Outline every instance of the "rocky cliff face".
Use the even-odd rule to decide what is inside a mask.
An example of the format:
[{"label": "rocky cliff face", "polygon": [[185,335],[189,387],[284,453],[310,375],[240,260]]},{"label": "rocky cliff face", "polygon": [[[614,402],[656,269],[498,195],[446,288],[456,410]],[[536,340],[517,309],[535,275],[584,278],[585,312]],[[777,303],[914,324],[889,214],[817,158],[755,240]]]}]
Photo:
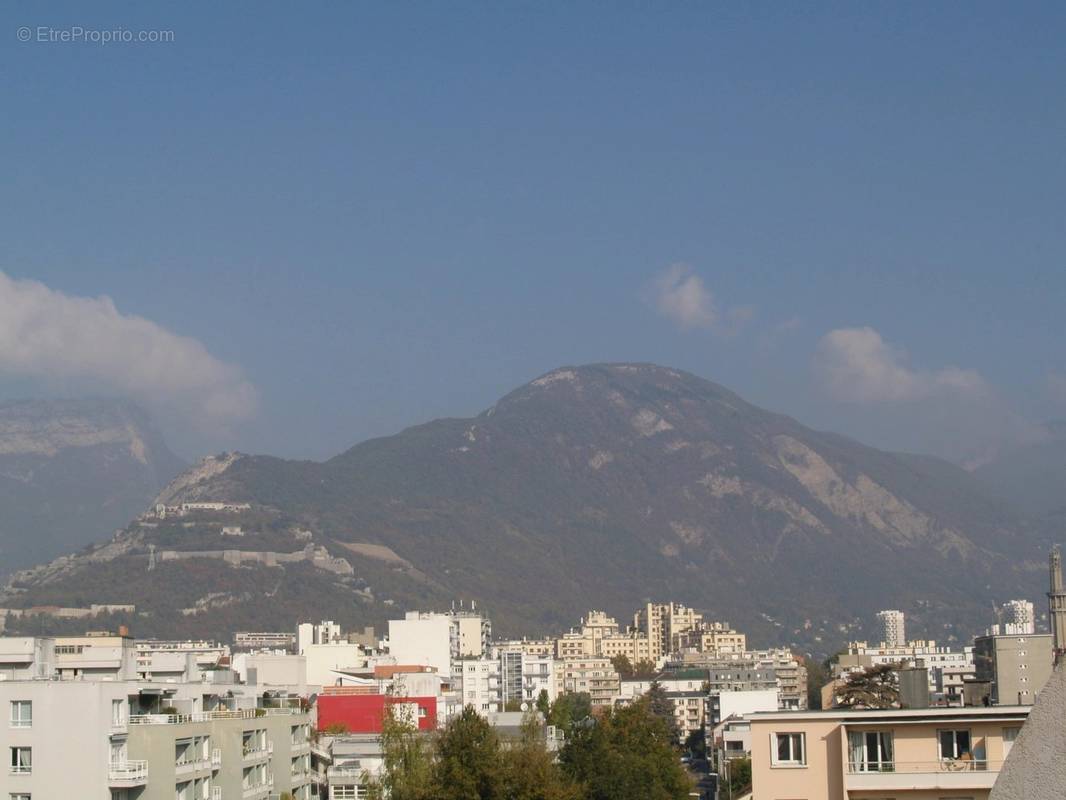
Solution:
[{"label": "rocky cliff face", "polygon": [[[512,392],[475,418],[440,420],[358,445],[325,463],[293,462],[268,457],[230,456],[202,465],[163,491],[167,502],[207,499],[246,502],[314,535],[315,542],[351,563],[354,575],[344,581],[309,571],[301,600],[253,596],[226,609],[234,620],[253,613],[260,624],[290,625],[311,594],[324,593],[355,623],[379,620],[392,609],[445,603],[456,597],[477,599],[492,612],[501,631],[523,633],[568,626],[585,610],[597,606],[622,616],[647,598],[677,599],[748,629],[755,642],[792,642],[816,651],[861,633],[880,608],[900,607],[911,613],[912,629],[942,640],[970,635],[984,624],[991,601],[1041,592],[1045,543],[1016,512],[990,499],[969,473],[940,460],[882,452],[758,408],[720,386],[676,370],[643,364],[609,364],[557,369]],[[142,529],[129,561],[132,578],[98,602],[135,602],[140,580],[146,597],[161,577],[144,572],[145,548],[164,534]],[[60,602],[80,586],[105,583],[89,568],[30,590],[26,601]],[[181,545],[180,533],[170,532],[165,546]]]},{"label": "rocky cliff face", "polygon": [[124,526],[183,465],[166,447],[141,410],[126,402],[107,400],[66,400],[62,401],[26,401],[0,405],[0,509],[0,561],[5,571],[64,553],[109,536],[116,528]]}]

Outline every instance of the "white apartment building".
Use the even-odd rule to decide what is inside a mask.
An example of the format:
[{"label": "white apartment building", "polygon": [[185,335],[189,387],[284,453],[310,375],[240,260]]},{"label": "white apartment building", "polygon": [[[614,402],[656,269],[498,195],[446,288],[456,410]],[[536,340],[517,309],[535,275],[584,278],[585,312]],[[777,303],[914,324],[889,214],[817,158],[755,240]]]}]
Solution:
[{"label": "white apartment building", "polygon": [[297,626],[296,639],[296,654],[303,654],[306,648],[312,645],[333,644],[347,641],[343,638],[341,627],[332,621],[323,621],[319,624],[307,623],[302,623]]},{"label": "white apartment building", "polygon": [[[8,770],[0,770],[0,798],[75,798],[89,800],[220,800],[224,798],[268,798],[286,790],[301,800],[310,797],[309,760],[310,719],[307,713],[286,709],[225,708],[235,699],[209,693],[211,687],[198,684],[152,684],[136,681],[92,680],[17,680],[0,682],[0,706],[8,715],[3,738],[9,761]],[[242,700],[255,703],[254,696]]]},{"label": "white apartment building", "polygon": [[907,663],[913,666],[924,667],[929,671],[929,688],[933,694],[953,699],[961,697],[964,681],[975,677],[974,647],[968,645],[960,650],[937,646],[934,640],[917,640],[901,646],[872,646],[865,642],[850,642],[846,651],[839,656],[835,670],[835,677],[842,677],[851,672],[873,666]]},{"label": "white apartment building", "polygon": [[491,622],[486,618],[472,611],[454,610],[446,613],[407,611],[404,620],[389,620],[388,650],[398,664],[435,666],[439,675],[449,677],[453,673],[452,662],[469,658],[480,658],[488,655],[491,647]]},{"label": "white apartment building", "polygon": [[878,624],[880,631],[881,641],[885,647],[904,647],[907,643],[905,631],[905,616],[903,612],[898,610],[884,610],[877,613]]},{"label": "white apartment building", "polygon": [[549,656],[528,654],[520,650],[498,649],[491,658],[465,659],[456,663],[457,673],[461,675],[461,694],[463,706],[472,706],[481,714],[498,713],[524,704],[531,709],[543,691],[547,693],[549,701],[554,701],[559,692],[557,682],[556,661]]},{"label": "white apartment building", "polygon": [[1033,602],[1021,599],[1013,599],[1003,605],[1005,628],[1004,633],[1012,635],[1031,635],[1035,633],[1035,614]]}]

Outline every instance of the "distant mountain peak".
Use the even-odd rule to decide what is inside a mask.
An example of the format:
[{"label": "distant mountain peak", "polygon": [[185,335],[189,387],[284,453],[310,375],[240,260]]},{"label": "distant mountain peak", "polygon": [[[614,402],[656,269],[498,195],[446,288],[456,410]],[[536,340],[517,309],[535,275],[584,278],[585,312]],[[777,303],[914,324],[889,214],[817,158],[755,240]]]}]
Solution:
[{"label": "distant mountain peak", "polygon": [[110,398],[27,400],[0,404],[0,549],[5,567],[18,566],[66,552],[110,535],[118,527],[125,524],[183,465],[169,449],[151,423],[148,414],[130,401]]}]

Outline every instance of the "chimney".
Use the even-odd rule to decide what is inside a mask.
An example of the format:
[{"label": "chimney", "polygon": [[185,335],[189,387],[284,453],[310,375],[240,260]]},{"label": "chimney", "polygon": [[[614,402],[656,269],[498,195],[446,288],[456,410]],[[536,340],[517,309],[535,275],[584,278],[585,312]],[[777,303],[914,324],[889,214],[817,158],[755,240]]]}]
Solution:
[{"label": "chimney", "polygon": [[921,667],[905,667],[898,670],[900,689],[900,704],[902,708],[917,709],[929,708],[930,704],[929,679],[928,669],[922,665]]},{"label": "chimney", "polygon": [[1064,590],[1060,547],[1056,545],[1052,549],[1049,560],[1050,584],[1050,589],[1048,593],[1049,605],[1049,616],[1053,641],[1053,649],[1056,665],[1061,660],[1066,648],[1066,590]]}]

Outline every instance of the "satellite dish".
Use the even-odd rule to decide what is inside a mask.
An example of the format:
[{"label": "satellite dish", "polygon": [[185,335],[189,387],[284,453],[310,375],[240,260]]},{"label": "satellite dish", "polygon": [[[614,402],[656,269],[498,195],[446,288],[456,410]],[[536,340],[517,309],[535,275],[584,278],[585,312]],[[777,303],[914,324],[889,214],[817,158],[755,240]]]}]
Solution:
[{"label": "satellite dish", "polygon": [[523,702],[520,706],[520,711],[525,712],[529,710],[529,706],[528,703]]}]

